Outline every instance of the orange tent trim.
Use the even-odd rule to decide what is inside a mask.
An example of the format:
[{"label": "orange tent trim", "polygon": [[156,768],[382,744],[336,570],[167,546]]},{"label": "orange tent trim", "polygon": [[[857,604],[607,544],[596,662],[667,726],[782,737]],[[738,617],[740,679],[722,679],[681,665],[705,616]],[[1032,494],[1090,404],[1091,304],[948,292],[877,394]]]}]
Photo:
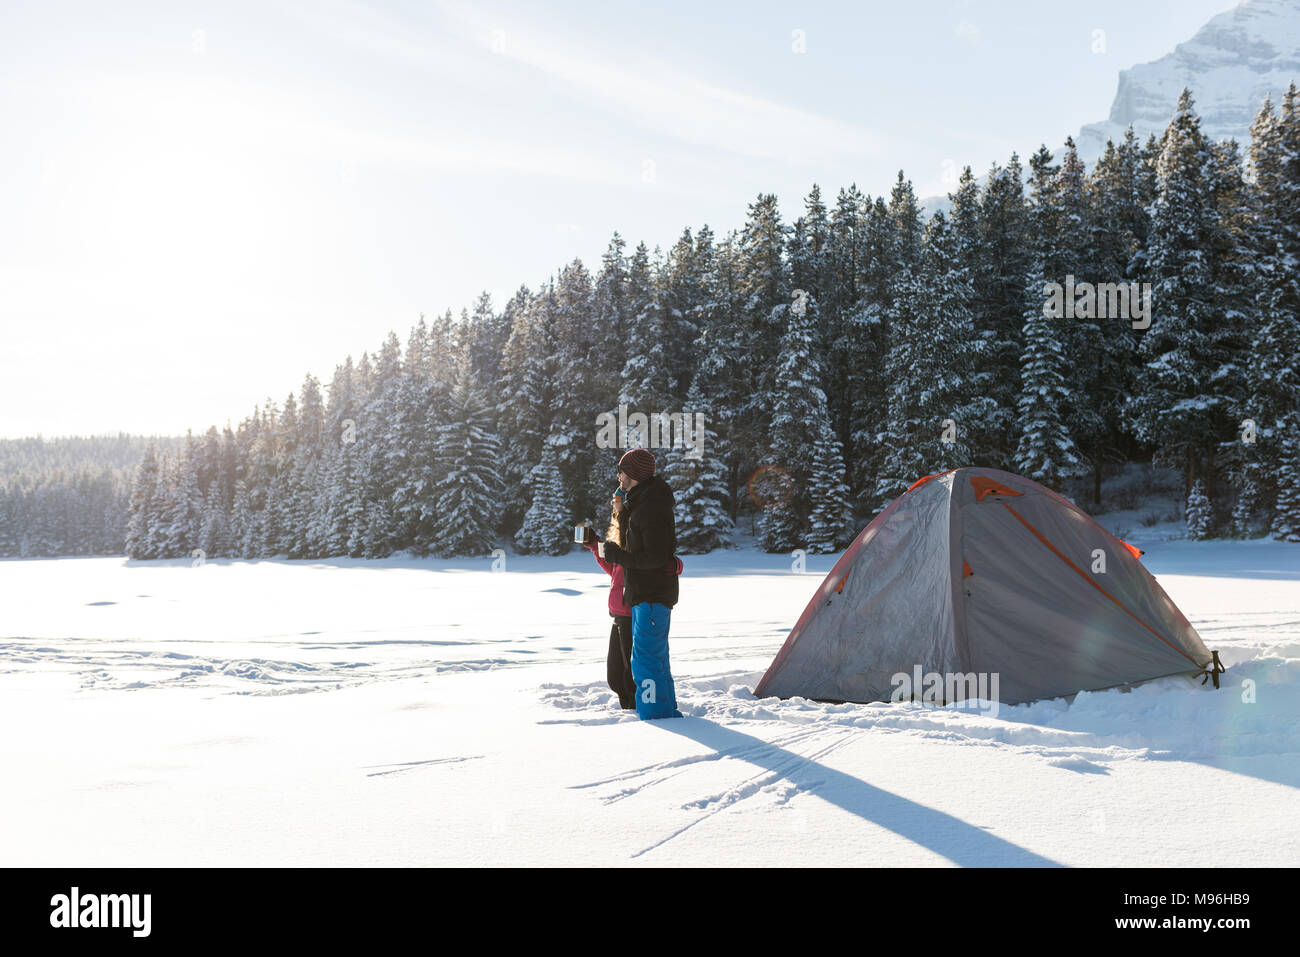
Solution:
[{"label": "orange tent trim", "polygon": [[954,470],[950,469],[923,477],[912,484],[906,491],[909,492],[935,478],[948,474]]},{"label": "orange tent trim", "polygon": [[1139,558],[1144,554],[1143,550],[1133,545],[1122,540],[1119,540],[1122,545],[1132,554],[1134,558]]},{"label": "orange tent trim", "polygon": [[989,494],[1020,497],[1023,493],[1012,490],[992,479],[980,476],[972,476],[970,480],[976,495],[976,501],[980,502]]}]

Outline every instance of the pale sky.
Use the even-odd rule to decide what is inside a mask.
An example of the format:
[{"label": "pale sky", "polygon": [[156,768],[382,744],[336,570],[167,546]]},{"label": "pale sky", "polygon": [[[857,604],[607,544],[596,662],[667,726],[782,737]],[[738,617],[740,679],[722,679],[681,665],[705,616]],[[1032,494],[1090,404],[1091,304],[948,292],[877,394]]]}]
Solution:
[{"label": "pale sky", "polygon": [[0,437],[118,432],[179,434],[237,422],[268,395],[281,403],[310,370],[326,383],[338,361],[376,349],[391,328],[403,339],[418,317],[469,307],[479,290],[492,290],[498,308],[522,283],[534,288],[576,256],[595,272],[612,232],[667,249],[687,226],[710,225],[718,235],[743,224],[747,206],[761,192],[776,192],[789,224],[815,181],[828,202],[850,182],[871,195],[887,192],[901,167],[923,197],[948,192],[954,171],[1028,154],[1108,115],[1120,69],[1161,57],[1234,0],[1101,0],[1086,4],[1030,0],[806,3],[746,2],[379,2],[284,0],[208,3],[3,1],[0,14]]}]

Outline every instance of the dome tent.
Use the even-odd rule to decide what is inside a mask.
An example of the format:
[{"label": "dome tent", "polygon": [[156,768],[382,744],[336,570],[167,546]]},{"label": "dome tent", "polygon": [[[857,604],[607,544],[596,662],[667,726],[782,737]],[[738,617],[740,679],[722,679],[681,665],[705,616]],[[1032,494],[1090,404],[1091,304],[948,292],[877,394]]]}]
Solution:
[{"label": "dome tent", "polygon": [[1011,704],[1113,687],[1170,675],[1207,672],[1217,687],[1221,664],[1139,560],[1140,551],[1115,537],[1070,501],[1031,480],[992,468],[962,468],[924,478],[880,512],[849,546],[818,589],[753,693],[758,697],[800,697],[833,702],[887,701],[894,697],[902,675],[997,676],[998,701]]}]

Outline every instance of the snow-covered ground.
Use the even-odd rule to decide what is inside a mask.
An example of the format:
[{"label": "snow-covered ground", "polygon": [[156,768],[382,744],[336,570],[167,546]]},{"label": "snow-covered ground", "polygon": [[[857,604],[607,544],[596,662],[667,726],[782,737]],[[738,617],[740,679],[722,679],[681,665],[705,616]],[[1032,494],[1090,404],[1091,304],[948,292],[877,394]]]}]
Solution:
[{"label": "snow-covered ground", "polygon": [[442,864],[1241,865],[1300,865],[1300,545],[1271,542],[1154,542],[1143,560],[1228,667],[1220,690],[1181,678],[980,714],[911,704],[840,705],[753,698],[752,689],[835,556],[808,556],[806,574],[791,572],[792,558],[746,549],[688,558],[670,636],[682,720],[643,723],[620,711],[604,681],[607,579],[585,551],[557,559],[509,556],[499,572],[489,559],[296,562],[128,562],[120,559],[0,560],[0,752],[6,784],[0,791],[0,866],[432,865]]}]

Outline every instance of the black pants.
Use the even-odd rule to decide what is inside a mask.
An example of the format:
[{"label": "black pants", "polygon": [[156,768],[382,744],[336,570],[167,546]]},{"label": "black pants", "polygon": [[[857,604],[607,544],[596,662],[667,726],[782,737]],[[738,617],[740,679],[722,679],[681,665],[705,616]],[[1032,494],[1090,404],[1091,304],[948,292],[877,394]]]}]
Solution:
[{"label": "black pants", "polygon": [[631,671],[631,658],[633,642],[632,620],[630,616],[615,616],[612,623],[607,661],[607,679],[610,689],[617,693],[622,709],[635,709],[636,687]]}]

